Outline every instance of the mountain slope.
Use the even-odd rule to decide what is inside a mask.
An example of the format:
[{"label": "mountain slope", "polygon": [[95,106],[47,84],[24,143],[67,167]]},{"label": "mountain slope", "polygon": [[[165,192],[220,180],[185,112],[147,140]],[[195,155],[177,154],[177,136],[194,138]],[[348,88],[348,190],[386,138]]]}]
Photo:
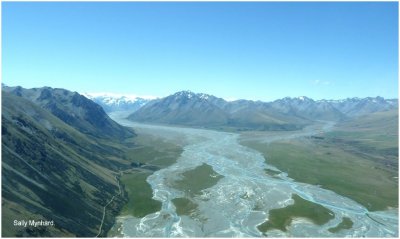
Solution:
[{"label": "mountain slope", "polygon": [[306,97],[290,98],[288,97],[271,102],[240,100],[229,102],[211,95],[203,94],[198,94],[188,91],[182,91],[158,100],[151,101],[128,117],[132,121],[155,123],[160,123],[217,128],[227,128],[239,130],[296,130],[314,122],[322,120],[329,121],[342,121],[354,117],[358,117],[376,112],[385,111],[398,108],[397,100],[386,100],[380,97],[374,98],[370,97],[362,99],[355,98],[338,101],[323,100],[315,101]]},{"label": "mountain slope", "polygon": [[398,103],[397,99],[385,99],[381,97],[368,97],[363,99],[357,98],[350,98],[345,100],[333,101],[329,102],[337,109],[344,114],[350,117],[357,117],[368,114],[377,112],[390,110],[398,108]]},{"label": "mountain slope", "polygon": [[[3,91],[2,96],[2,227],[2,236],[8,237],[21,236],[55,236],[59,237],[72,236],[97,236],[103,213],[103,208],[110,199],[119,192],[118,184],[116,178],[118,169],[127,167],[129,163],[121,159],[117,159],[122,153],[121,149],[105,142],[118,142],[121,135],[118,131],[112,141],[109,135],[107,140],[82,133],[79,129],[82,125],[66,120],[71,126],[50,111],[44,108],[50,101],[44,105],[42,100],[32,97],[34,102],[28,100],[28,96],[23,97]],[[122,194],[113,201],[107,209],[102,234],[113,225],[113,215],[117,213],[126,200]],[[13,220],[54,220],[55,227],[19,227],[13,226]],[[92,104],[81,104],[79,100],[71,105],[81,110],[85,110],[85,106]],[[68,90],[64,95],[75,97]],[[103,132],[99,129],[93,128],[91,132]],[[76,101],[68,97],[67,104]],[[42,92],[31,91],[32,94],[36,93],[40,96]],[[120,130],[130,131],[120,126]],[[72,110],[80,111],[70,106]]]},{"label": "mountain slope", "polygon": [[297,116],[303,118],[314,120],[328,120],[339,121],[347,117],[341,112],[329,103],[322,101],[315,101],[309,98],[302,96],[304,97],[292,98],[288,97],[271,102],[270,105],[278,111],[290,115]]},{"label": "mountain slope", "polygon": [[98,137],[107,138],[111,138],[115,137],[122,138],[132,136],[131,132],[127,131],[122,127],[109,118],[102,108],[102,107],[83,96],[75,92],[71,92],[63,89],[54,89],[49,87],[26,89],[19,87],[3,87],[3,90],[24,98],[38,105],[43,108],[48,110],[58,118],[82,132],[88,134]]},{"label": "mountain slope", "polygon": [[186,91],[182,91],[161,99],[151,101],[136,112],[130,115],[128,118],[134,120],[142,122],[153,122],[171,124],[178,124],[192,126],[214,126],[226,124],[228,119],[228,115],[223,110],[212,104],[204,97],[201,95]]}]

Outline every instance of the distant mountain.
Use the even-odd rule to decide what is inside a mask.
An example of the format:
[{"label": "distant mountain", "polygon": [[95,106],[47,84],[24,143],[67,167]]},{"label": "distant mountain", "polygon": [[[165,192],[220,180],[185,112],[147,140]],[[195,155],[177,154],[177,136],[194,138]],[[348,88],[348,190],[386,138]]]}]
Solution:
[{"label": "distant mountain", "polygon": [[131,119],[144,122],[153,122],[171,124],[178,124],[194,126],[202,125],[213,126],[226,124],[228,115],[220,108],[211,102],[211,98],[204,94],[195,94],[189,91],[182,91],[161,99],[151,101],[128,117]]},{"label": "distant mountain", "polygon": [[108,113],[118,111],[129,111],[133,113],[154,98],[150,98],[152,97],[144,98],[135,96],[127,95],[109,94],[105,93],[103,94],[85,93],[84,96],[102,106],[104,110]]},{"label": "distant mountain", "polygon": [[226,101],[222,99],[211,95],[203,94],[197,94],[190,91],[181,91],[164,98],[151,101],[128,117],[130,120],[142,122],[174,124],[182,125],[206,127],[231,127],[240,130],[292,130],[301,128],[317,120],[340,121],[353,117],[357,117],[375,112],[384,111],[398,108],[397,100],[389,100],[378,97],[374,98],[370,97],[361,99],[355,98],[337,101],[331,100],[321,100],[315,101],[304,96],[295,98],[288,97],[271,102],[252,101],[246,100]]},{"label": "distant mountain", "polygon": [[329,103],[336,108],[341,112],[346,115],[350,117],[356,117],[372,113],[390,110],[398,108],[398,99],[385,99],[379,96],[377,97],[355,98],[350,98],[342,100],[321,101]]},{"label": "distant mountain", "polygon": [[102,107],[76,92],[72,92],[64,89],[54,89],[49,87],[26,89],[19,86],[15,87],[2,86],[3,90],[26,99],[49,111],[61,120],[79,130],[83,133],[105,138],[112,137],[117,137],[121,138],[129,136],[132,136],[130,132],[110,119],[104,111]]},{"label": "distant mountain", "polygon": [[344,119],[346,116],[331,104],[327,102],[323,101],[315,101],[307,97],[303,96],[302,97],[292,98],[287,97],[282,99],[277,100],[270,103],[269,104],[278,111],[288,115],[300,117],[305,119],[314,120],[333,120],[335,121]]},{"label": "distant mountain", "polygon": [[[106,214],[100,235],[104,236],[114,223],[114,217],[126,201],[125,193],[119,194],[119,188],[116,178],[119,174],[117,170],[128,168],[130,163],[124,159],[124,146],[119,143],[122,137],[134,136],[134,132],[115,123],[107,116],[101,107],[81,95],[66,90],[47,88],[26,89],[19,87],[3,87],[2,96],[2,237],[47,237],[51,236],[62,237],[93,237],[98,234],[103,215],[104,206],[116,195],[113,202],[107,207]],[[55,227],[17,227],[13,225],[14,220],[54,220]]]},{"label": "distant mountain", "polygon": [[257,102],[242,100],[229,102],[215,96],[204,94],[197,94],[190,91],[181,91],[164,98],[152,101],[128,117],[128,119],[141,122],[175,124],[191,126],[207,127],[218,128],[223,127],[238,128],[242,130],[256,129],[261,130],[284,130],[295,129],[299,127],[298,125],[305,123],[306,120],[295,117],[291,119],[273,109],[268,105],[262,102]]}]

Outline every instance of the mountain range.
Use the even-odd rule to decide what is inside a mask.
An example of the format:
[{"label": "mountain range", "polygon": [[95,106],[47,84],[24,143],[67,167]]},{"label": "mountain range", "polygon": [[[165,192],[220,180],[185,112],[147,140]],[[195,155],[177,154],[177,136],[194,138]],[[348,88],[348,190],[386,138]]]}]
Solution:
[{"label": "mountain range", "polygon": [[134,112],[143,106],[150,101],[153,97],[147,97],[145,98],[136,96],[128,95],[122,95],[107,93],[95,94],[97,93],[84,93],[83,95],[87,98],[93,101],[98,104],[108,113],[118,111],[127,111]]},{"label": "mountain range", "polygon": [[[213,128],[227,130],[296,130],[320,120],[337,121],[341,122],[373,113],[399,109],[396,99],[385,99],[381,97],[353,98],[342,100],[322,100],[316,101],[306,97],[285,98],[270,102],[244,100],[228,101],[211,95],[184,91],[159,99],[134,99],[126,97],[97,97],[96,99],[63,89],[46,87],[29,89],[2,85],[2,237],[34,236],[45,237],[51,236],[64,237],[82,236],[87,237],[104,236],[114,223],[114,217],[127,201],[127,195],[118,182],[119,172],[129,168],[135,163],[127,156],[132,140],[136,135],[132,129],[121,126],[112,120],[106,113],[118,111],[134,112],[127,118],[138,122],[169,124]],[[25,219],[40,220],[54,220],[55,227],[15,227],[13,221]],[[109,205],[105,210],[104,205]]]},{"label": "mountain range", "polygon": [[194,93],[190,91],[182,91],[163,98],[150,101],[127,117],[133,121],[153,123],[172,124],[201,127],[222,128],[226,127],[241,130],[292,130],[299,129],[318,120],[333,121],[339,121],[372,113],[399,108],[397,99],[385,99],[381,97],[351,98],[340,100],[315,100],[305,97],[292,98],[288,97],[270,102],[244,100],[228,101],[211,95],[199,93]]}]

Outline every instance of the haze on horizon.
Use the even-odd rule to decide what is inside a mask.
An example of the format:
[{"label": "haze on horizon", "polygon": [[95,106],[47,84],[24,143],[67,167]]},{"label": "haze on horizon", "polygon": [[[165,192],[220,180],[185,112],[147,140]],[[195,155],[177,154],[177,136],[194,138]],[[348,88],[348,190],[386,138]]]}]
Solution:
[{"label": "haze on horizon", "polygon": [[227,99],[244,99],[268,101],[286,97],[306,96],[315,100],[324,99],[342,99],[352,97],[373,97],[398,98],[398,2],[308,2],[286,3],[271,2],[235,3],[188,2],[184,3],[136,2],[2,2],[3,69],[2,82],[11,86],[20,85],[27,88],[47,86],[62,88],[80,92],[108,92],[163,97],[182,90],[204,93]]}]

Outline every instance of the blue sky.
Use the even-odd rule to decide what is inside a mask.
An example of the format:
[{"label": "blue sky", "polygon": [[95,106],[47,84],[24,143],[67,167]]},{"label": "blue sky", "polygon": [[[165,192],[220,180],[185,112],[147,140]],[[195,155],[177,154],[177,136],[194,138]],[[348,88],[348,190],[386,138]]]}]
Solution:
[{"label": "blue sky", "polygon": [[239,98],[263,100],[272,100],[288,96],[293,97],[304,95],[316,99],[339,99],[349,97],[382,96],[388,98],[398,98],[398,2],[377,3],[323,2],[288,3],[270,2],[236,3],[198,2],[177,3],[143,2],[96,3],[74,2],[2,2],[2,82],[10,86],[19,85],[27,88],[44,86],[59,87],[80,92],[100,92],[131,93],[139,95],[165,96],[181,90],[207,93],[226,98]]}]

